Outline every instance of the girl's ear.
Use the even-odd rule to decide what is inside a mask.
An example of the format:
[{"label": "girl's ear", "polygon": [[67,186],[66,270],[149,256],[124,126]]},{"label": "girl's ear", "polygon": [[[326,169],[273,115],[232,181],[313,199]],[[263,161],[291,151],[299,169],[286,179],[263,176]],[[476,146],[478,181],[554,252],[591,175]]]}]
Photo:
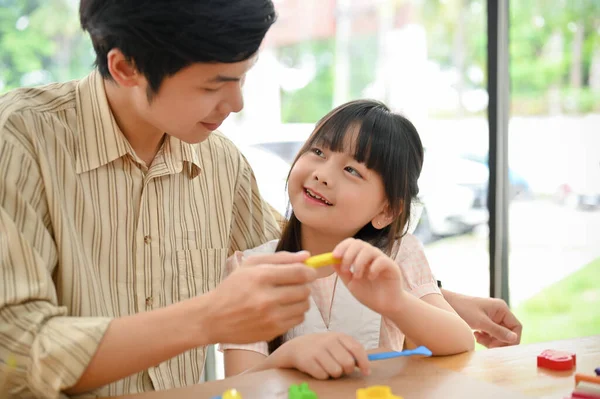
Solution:
[{"label": "girl's ear", "polygon": [[394,221],[395,217],[394,212],[390,209],[389,205],[385,205],[382,211],[373,218],[371,222],[374,228],[381,230],[389,225]]}]

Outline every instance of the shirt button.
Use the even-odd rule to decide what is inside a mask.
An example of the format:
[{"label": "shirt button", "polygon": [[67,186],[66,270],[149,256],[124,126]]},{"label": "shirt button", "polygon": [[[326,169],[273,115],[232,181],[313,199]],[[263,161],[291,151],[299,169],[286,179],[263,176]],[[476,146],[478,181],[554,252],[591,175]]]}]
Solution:
[{"label": "shirt button", "polygon": [[152,307],[153,303],[153,298],[150,296],[145,299],[146,307]]},{"label": "shirt button", "polygon": [[147,234],[144,238],[144,243],[146,244],[150,244],[151,240],[151,237],[148,235]]}]

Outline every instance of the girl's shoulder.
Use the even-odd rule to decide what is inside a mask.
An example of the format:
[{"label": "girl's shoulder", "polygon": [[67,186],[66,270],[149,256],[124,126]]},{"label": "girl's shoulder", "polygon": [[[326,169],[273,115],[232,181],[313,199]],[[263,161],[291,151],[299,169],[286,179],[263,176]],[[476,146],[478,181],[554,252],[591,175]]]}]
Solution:
[{"label": "girl's shoulder", "polygon": [[395,241],[392,251],[391,257],[398,262],[400,262],[404,260],[415,256],[424,255],[424,249],[423,245],[419,239],[413,235],[407,232],[401,239]]}]

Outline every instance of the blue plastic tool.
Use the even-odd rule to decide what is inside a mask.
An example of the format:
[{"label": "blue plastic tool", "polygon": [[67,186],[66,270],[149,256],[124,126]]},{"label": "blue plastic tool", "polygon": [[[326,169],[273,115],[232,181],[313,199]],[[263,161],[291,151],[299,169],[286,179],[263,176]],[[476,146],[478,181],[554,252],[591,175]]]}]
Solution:
[{"label": "blue plastic tool", "polygon": [[419,355],[424,356],[432,356],[432,352],[424,346],[420,346],[416,348],[411,350],[405,350],[400,352],[396,351],[387,352],[371,354],[368,355],[368,360],[372,361],[388,359],[405,356]]}]

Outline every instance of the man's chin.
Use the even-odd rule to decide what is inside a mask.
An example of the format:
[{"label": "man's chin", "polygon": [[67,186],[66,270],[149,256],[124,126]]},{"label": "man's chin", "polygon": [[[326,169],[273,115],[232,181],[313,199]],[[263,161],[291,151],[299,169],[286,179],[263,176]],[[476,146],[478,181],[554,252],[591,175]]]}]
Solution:
[{"label": "man's chin", "polygon": [[190,144],[197,144],[201,143],[207,139],[208,139],[212,132],[213,131],[199,131],[197,130],[192,133],[190,133],[183,135],[174,135],[174,138],[175,137],[183,142]]}]

